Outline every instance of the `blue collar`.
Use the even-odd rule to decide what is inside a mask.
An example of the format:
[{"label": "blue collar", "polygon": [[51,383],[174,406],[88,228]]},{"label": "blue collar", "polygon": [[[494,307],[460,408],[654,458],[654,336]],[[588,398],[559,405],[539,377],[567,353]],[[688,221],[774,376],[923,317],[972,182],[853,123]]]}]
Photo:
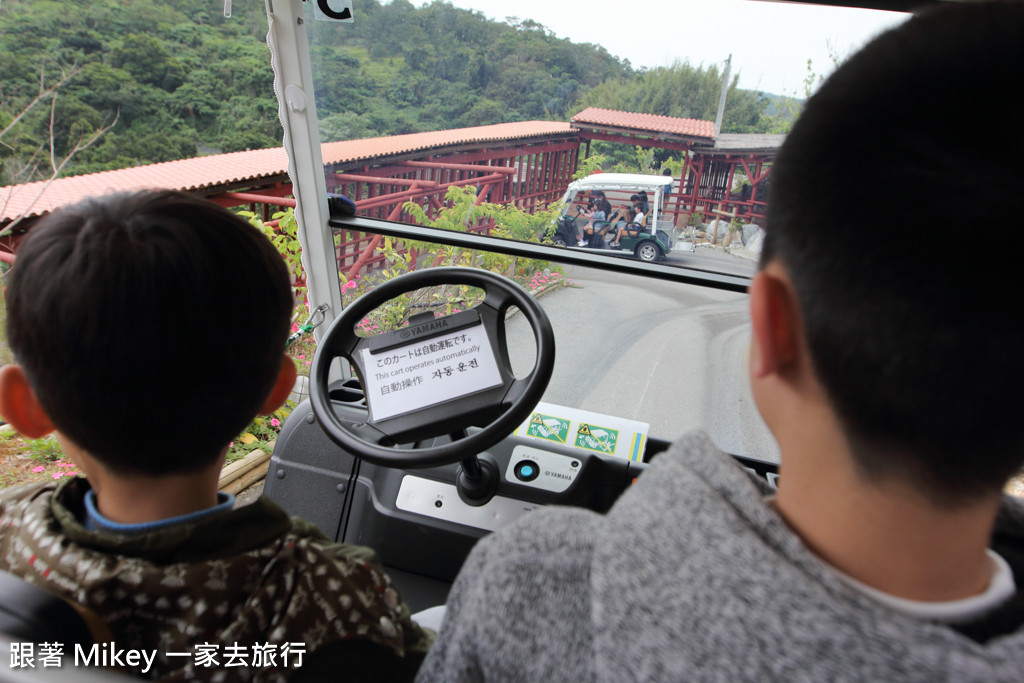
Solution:
[{"label": "blue collar", "polygon": [[137,535],[178,525],[197,521],[218,513],[230,510],[233,506],[235,499],[233,495],[218,491],[218,505],[184,515],[144,523],[130,524],[118,523],[107,519],[100,514],[96,505],[96,498],[95,491],[89,489],[84,498],[85,508],[85,519],[82,523],[86,529],[96,531],[106,531],[124,535]]}]

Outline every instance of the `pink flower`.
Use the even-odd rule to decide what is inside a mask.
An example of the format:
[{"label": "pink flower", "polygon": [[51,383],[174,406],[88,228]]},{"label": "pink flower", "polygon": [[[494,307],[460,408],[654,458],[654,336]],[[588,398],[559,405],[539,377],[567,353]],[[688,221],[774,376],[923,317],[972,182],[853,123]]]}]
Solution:
[{"label": "pink flower", "polygon": [[299,326],[297,323],[293,323],[291,327],[291,330],[293,333],[298,331],[299,330]]},{"label": "pink flower", "polygon": [[33,474],[34,473],[39,473],[44,471],[46,467],[42,466],[37,466],[32,469]]},{"label": "pink flower", "polygon": [[306,361],[305,364],[307,366],[311,366],[311,361]]},{"label": "pink flower", "polygon": [[301,360],[304,359],[305,359],[305,354],[300,354],[296,357]]},{"label": "pink flower", "polygon": [[234,446],[234,442],[232,440],[229,444],[229,448],[233,447]]},{"label": "pink flower", "polygon": [[57,472],[52,474],[52,479],[57,480],[65,476],[63,472]]},{"label": "pink flower", "polygon": [[271,418],[270,423],[271,427],[279,427],[281,424],[280,420],[276,418]]},{"label": "pink flower", "polygon": [[73,468],[75,464],[71,463],[63,462],[59,462],[58,461],[57,466],[63,468]]}]

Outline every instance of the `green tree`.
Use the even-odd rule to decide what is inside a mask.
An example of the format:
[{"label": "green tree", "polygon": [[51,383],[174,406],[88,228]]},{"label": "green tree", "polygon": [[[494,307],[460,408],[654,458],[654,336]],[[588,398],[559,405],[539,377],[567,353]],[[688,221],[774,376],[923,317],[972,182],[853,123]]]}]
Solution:
[{"label": "green tree", "polygon": [[110,54],[112,65],[127,70],[140,83],[152,85],[167,91],[173,91],[185,80],[185,73],[181,63],[170,55],[159,40],[149,35],[130,34],[123,39],[121,45],[113,49]]},{"label": "green tree", "polygon": [[[59,93],[78,75],[77,66],[59,70],[59,75],[49,75],[44,64],[39,71],[37,91],[32,95],[10,98],[0,102],[0,181],[9,185],[41,180],[49,182],[59,176],[74,157],[90,147],[117,122],[117,115],[108,125],[93,109],[71,98],[66,106]],[[0,235],[8,233],[20,222],[20,216],[0,231]]]},{"label": "green tree", "polygon": [[326,142],[376,137],[380,135],[379,131],[374,129],[367,116],[349,111],[331,114],[321,120],[319,126],[322,140]]},{"label": "green tree", "polygon": [[466,111],[459,119],[459,125],[463,127],[477,126],[503,122],[507,113],[507,108],[501,103],[489,98],[484,97],[477,100],[475,104]]},{"label": "green tree", "polygon": [[[576,114],[587,106],[710,121],[715,120],[722,86],[723,75],[717,65],[695,66],[686,61],[676,61],[673,65],[645,71],[634,77],[620,77],[608,80],[586,92],[571,109]],[[766,100],[760,93],[738,88],[738,74],[733,77],[728,90],[722,128],[722,132],[762,132],[766,125],[760,121]]]},{"label": "green tree", "polygon": [[[788,133],[801,112],[806,101],[821,84],[826,76],[817,72],[812,61],[809,57],[806,64],[806,70],[802,85],[802,91],[800,95],[793,94],[774,98],[772,110],[764,115],[767,122],[767,132],[774,133]],[[835,50],[830,42],[827,46],[829,58],[833,69],[839,66],[844,58]]]}]

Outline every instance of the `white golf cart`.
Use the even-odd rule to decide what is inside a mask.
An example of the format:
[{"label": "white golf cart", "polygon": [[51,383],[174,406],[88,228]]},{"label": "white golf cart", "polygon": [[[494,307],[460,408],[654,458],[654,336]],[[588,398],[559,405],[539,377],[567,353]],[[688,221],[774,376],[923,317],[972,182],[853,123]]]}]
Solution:
[{"label": "white golf cart", "polygon": [[[642,261],[651,262],[663,259],[673,248],[693,252],[693,242],[673,243],[671,235],[674,230],[674,222],[663,218],[665,198],[671,190],[673,179],[669,176],[614,173],[597,173],[573,182],[568,188],[562,200],[564,207],[552,239],[555,244],[616,251],[630,253]],[[632,218],[634,206],[640,209],[640,217]]]}]

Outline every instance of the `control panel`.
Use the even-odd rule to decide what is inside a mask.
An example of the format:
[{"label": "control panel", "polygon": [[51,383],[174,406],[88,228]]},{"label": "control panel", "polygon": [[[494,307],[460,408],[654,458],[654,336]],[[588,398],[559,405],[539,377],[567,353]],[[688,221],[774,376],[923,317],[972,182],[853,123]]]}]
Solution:
[{"label": "control panel", "polygon": [[526,445],[517,445],[514,449],[504,476],[506,481],[556,493],[560,493],[568,489],[579,475],[582,467],[582,461],[578,458],[559,454]]},{"label": "control panel", "polygon": [[516,520],[524,514],[541,506],[536,504],[500,496],[496,496],[483,506],[469,506],[461,500],[455,486],[450,484],[412,475],[405,475],[402,480],[396,502],[396,508],[408,512],[489,531],[495,531]]},{"label": "control panel", "polygon": [[[483,505],[471,506],[462,501],[455,486],[443,481],[407,474],[402,479],[395,505],[399,510],[489,531],[494,531],[512,522],[524,514],[541,506],[541,504],[498,495]],[[585,461],[582,457],[561,454],[519,443],[512,449],[503,473],[503,481],[552,494],[564,493],[579,478]]]}]

